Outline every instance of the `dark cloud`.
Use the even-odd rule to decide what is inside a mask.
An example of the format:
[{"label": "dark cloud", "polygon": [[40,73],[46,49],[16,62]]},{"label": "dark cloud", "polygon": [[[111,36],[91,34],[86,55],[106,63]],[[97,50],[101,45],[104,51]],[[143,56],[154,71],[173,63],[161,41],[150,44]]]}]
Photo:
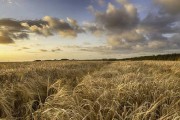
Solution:
[{"label": "dark cloud", "polygon": [[31,49],[28,47],[22,47],[22,49]]},{"label": "dark cloud", "polygon": [[82,43],[85,45],[91,45],[91,43],[87,42]]},{"label": "dark cloud", "polygon": [[40,52],[58,52],[63,51],[59,48],[55,48],[50,50],[44,49],[40,49]]},{"label": "dark cloud", "polygon": [[20,33],[16,35],[16,39],[28,39],[29,37],[30,36],[26,33]]},{"label": "dark cloud", "polygon": [[100,6],[103,7],[105,5],[106,1],[104,0],[92,0],[92,2],[94,2]]},{"label": "dark cloud", "polygon": [[22,27],[23,26],[29,31],[33,33],[34,33],[45,36],[50,36],[54,34],[50,31],[50,30],[48,26],[49,25],[34,25],[30,26],[29,24],[24,22],[25,23],[21,23]]},{"label": "dark cloud", "polygon": [[[142,50],[145,51],[154,51],[158,52],[168,50],[179,49],[180,47],[179,40],[177,40],[179,35],[180,29],[179,24],[180,16],[164,12],[160,12],[162,11],[162,7],[159,12],[156,13],[152,13],[148,14],[146,18],[140,22],[138,28],[139,32],[140,32],[146,36],[146,38],[141,46]],[[165,36],[168,34],[170,37]],[[172,5],[173,3],[175,1],[172,1]],[[164,0],[165,3],[166,0]],[[164,9],[166,9],[165,7]],[[138,42],[137,44],[139,44]],[[173,35],[174,34],[176,35]]]},{"label": "dark cloud", "polygon": [[10,19],[0,19],[0,27],[5,27],[11,29],[15,29],[20,30],[18,29],[23,29],[23,28],[20,23],[21,22],[16,20]]},{"label": "dark cloud", "polygon": [[144,32],[150,33],[154,32],[155,33],[159,32],[158,33],[166,34],[164,33],[173,33],[177,31],[173,26],[174,23],[180,20],[180,18],[176,16],[174,16],[167,14],[162,13],[160,14],[155,14],[149,13],[151,14],[148,14],[146,18],[140,23],[140,27],[144,29]]},{"label": "dark cloud", "polygon": [[180,47],[180,33],[178,33],[174,34],[171,38],[170,36],[169,40],[171,44],[171,48],[172,47],[176,49],[179,49]]},{"label": "dark cloud", "polygon": [[[22,25],[21,27],[21,21],[19,21],[12,19],[0,19],[0,29],[1,41],[3,41],[6,43],[14,43],[15,40],[22,39],[28,39],[29,37],[29,36],[26,30]],[[4,42],[0,42],[2,43]]]},{"label": "dark cloud", "polygon": [[89,43],[85,43],[86,45],[87,46],[82,45],[84,46],[75,45],[63,46],[65,48],[73,49],[73,50],[85,52],[99,53],[103,54],[107,54],[112,53],[111,48],[110,46],[105,46],[107,45],[102,46],[104,45],[100,46],[89,46]]},{"label": "dark cloud", "polygon": [[[131,39],[131,41],[128,41],[128,40],[123,38],[119,35],[120,36],[116,35],[110,36],[108,38],[108,44],[113,47],[112,48],[113,51],[118,51],[120,53],[127,53],[142,52],[161,52],[167,50],[178,49],[180,48],[180,44],[179,39],[180,38],[179,34],[175,34],[175,35],[169,38],[165,37],[161,34],[157,33],[152,33],[154,34],[148,34],[147,36],[140,40],[141,39],[136,39],[140,41],[132,41],[134,39]],[[129,35],[131,35],[130,33]]]},{"label": "dark cloud", "polygon": [[19,49],[17,50],[19,51],[31,49],[28,47],[23,47]]},{"label": "dark cloud", "polygon": [[111,54],[112,53],[111,48],[112,47],[106,46],[96,46],[94,47],[82,47],[78,50],[85,52],[91,52],[103,54]]},{"label": "dark cloud", "polygon": [[57,52],[62,51],[60,48],[56,48],[51,50],[53,52]]},{"label": "dark cloud", "polygon": [[112,3],[108,3],[108,4],[107,8],[105,12],[95,10],[93,6],[89,6],[88,9],[91,12],[95,15],[95,23],[93,24],[87,24],[86,22],[86,28],[93,32],[98,30],[99,32],[99,29],[104,29],[110,33],[112,32],[121,33],[121,32],[129,30],[135,27],[138,23],[139,19],[137,13],[137,9],[131,4],[127,2],[123,2],[119,1],[121,3],[121,7],[120,8],[116,8]]},{"label": "dark cloud", "polygon": [[[95,10],[93,6],[88,7],[91,12],[94,13],[95,17],[95,21],[93,24],[89,24],[85,26],[85,28],[93,33],[97,31],[101,31],[107,38],[107,44],[112,48],[108,50],[110,51],[122,53],[146,52],[150,52],[152,51],[157,52],[161,52],[167,50],[179,49],[180,47],[179,41],[180,25],[179,20],[180,22],[180,17],[178,12],[180,7],[179,6],[179,0],[155,0],[158,5],[160,5],[159,11],[152,13],[150,13],[142,20],[139,19],[136,7],[132,4],[127,1],[129,0],[116,0],[119,4],[120,2],[121,7],[116,7],[111,3],[109,3],[107,8],[105,12],[102,12]],[[173,4],[176,8],[171,8]],[[82,50],[86,50],[88,49],[84,49]],[[165,36],[168,35],[169,37]]]},{"label": "dark cloud", "polygon": [[112,51],[129,51],[133,49],[133,45],[134,46],[139,42],[143,43],[146,38],[144,36],[138,29],[138,26],[140,21],[138,17],[137,10],[134,5],[126,1],[122,0],[117,0],[121,5],[121,7],[119,8],[115,7],[112,3],[109,3],[107,8],[105,12],[100,12],[93,9],[95,8],[91,7],[91,11],[94,12],[95,18],[95,23],[93,24],[87,24],[85,28],[92,32],[94,35],[94,32],[99,31],[105,34],[107,38],[107,44],[112,48],[107,50]]},{"label": "dark cloud", "polygon": [[[58,34],[63,37],[76,37],[78,33],[81,33],[86,32],[78,25],[77,21],[71,18],[67,18],[67,21],[61,19],[55,18],[49,16],[45,16],[43,19],[38,22],[36,20],[36,24],[32,24],[32,20],[31,23],[31,25],[29,21],[27,22],[22,22],[24,23],[20,24],[32,32],[45,36],[50,36],[54,34]],[[40,24],[37,24],[38,23]]]},{"label": "dark cloud", "polygon": [[[19,22],[24,23],[26,23],[30,26],[34,26],[34,25],[38,27],[44,26],[49,24],[47,23],[49,22],[44,21],[41,19],[39,20],[24,20]],[[21,23],[21,25],[22,25],[22,24]]]},{"label": "dark cloud", "polygon": [[166,50],[180,49],[180,40],[179,42],[180,35],[178,34],[176,34],[169,38],[165,37],[160,34],[156,33],[158,34],[149,34],[146,39],[142,39],[142,41],[139,41],[129,42],[122,38],[118,36],[110,36],[108,39],[108,44],[113,47],[112,48],[113,51],[118,51],[120,53],[129,53],[142,52],[162,52]]},{"label": "dark cloud", "polygon": [[48,50],[44,49],[40,49],[40,52],[48,52]]},{"label": "dark cloud", "polygon": [[[134,45],[139,42],[143,42],[145,39],[144,35],[140,33],[137,29],[137,27],[140,21],[138,17],[137,10],[134,5],[126,1],[120,0],[118,0],[118,3],[122,4],[120,8],[115,7],[112,3],[109,3],[107,8],[105,12],[100,12],[93,9],[95,8],[91,7],[91,11],[94,12],[95,16],[95,23],[86,25],[86,29],[87,29],[93,33],[97,31],[101,31],[101,33],[105,33],[107,37],[107,42],[111,49],[107,49],[106,47],[106,53],[107,51],[107,50],[116,52],[117,51],[130,51]],[[98,49],[96,47],[96,51],[97,50],[101,51],[105,48],[103,47],[98,47]],[[83,49],[86,50],[90,50],[88,49]]]},{"label": "dark cloud", "polygon": [[28,34],[24,32],[25,33],[21,32],[23,33],[15,33],[11,35],[10,34],[10,33],[8,34],[12,37],[10,38],[17,39],[28,39],[29,37],[29,35]]},{"label": "dark cloud", "polygon": [[1,36],[0,34],[0,44],[11,44],[15,42],[9,37],[7,36]]},{"label": "dark cloud", "polygon": [[[67,18],[67,21],[61,19],[55,18],[53,18],[49,16],[45,16],[45,17],[39,20],[20,20],[22,21],[11,19],[0,19],[0,33],[2,41],[9,41],[10,43],[14,43],[11,41],[14,41],[20,39],[28,39],[29,37],[29,33],[33,33],[44,36],[51,36],[55,34],[58,34],[63,37],[76,37],[78,33],[83,33],[86,31],[80,27],[77,22],[77,21],[71,18]],[[8,38],[7,39],[7,40],[4,39]]]},{"label": "dark cloud", "polygon": [[69,45],[67,46],[62,46],[65,48],[78,49],[83,47],[76,45]]},{"label": "dark cloud", "polygon": [[161,7],[161,11],[164,12],[166,12],[170,14],[176,15],[180,14],[180,1],[178,0],[154,0],[156,4],[157,4]]},{"label": "dark cloud", "polygon": [[83,24],[83,26],[85,30],[90,32],[94,35],[96,36],[100,36],[100,35],[104,34],[105,31],[103,27],[98,25],[95,23],[89,23],[87,22]]},{"label": "dark cloud", "polygon": [[105,28],[108,32],[117,32],[119,33],[123,31],[131,29],[136,26],[139,20],[137,14],[137,9],[131,4],[127,3],[122,5],[122,7],[118,9],[113,4],[109,3],[107,8],[106,12],[96,12],[95,15],[95,19],[96,23],[100,25]]},{"label": "dark cloud", "polygon": [[65,21],[57,18],[53,18],[49,16],[45,16],[43,19],[43,21],[46,21],[48,23],[49,27],[55,30],[72,30],[73,28],[69,25],[71,24],[69,24]]}]

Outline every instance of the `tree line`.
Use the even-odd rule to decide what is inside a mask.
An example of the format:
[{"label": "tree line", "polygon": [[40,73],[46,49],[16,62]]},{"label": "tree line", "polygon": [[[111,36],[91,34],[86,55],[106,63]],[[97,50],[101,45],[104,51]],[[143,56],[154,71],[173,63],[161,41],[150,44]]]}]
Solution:
[{"label": "tree line", "polygon": [[180,53],[173,53],[175,54],[170,54],[158,55],[146,56],[136,57],[130,58],[120,59],[123,60],[133,60],[131,61],[138,60],[165,60],[169,61],[167,60],[172,61],[180,61]]}]

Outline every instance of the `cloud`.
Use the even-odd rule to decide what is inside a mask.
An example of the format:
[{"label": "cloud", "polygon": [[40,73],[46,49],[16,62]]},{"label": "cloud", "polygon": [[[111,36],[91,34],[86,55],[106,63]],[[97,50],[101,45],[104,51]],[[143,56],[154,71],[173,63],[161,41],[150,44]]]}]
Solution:
[{"label": "cloud", "polygon": [[[179,40],[177,40],[179,35],[178,33],[180,32],[180,25],[178,21],[180,20],[180,18],[178,15],[170,14],[168,11],[168,15],[166,12],[161,12],[162,9],[159,9],[161,10],[157,13],[150,13],[139,23],[138,27],[138,31],[146,36],[146,38],[141,46],[143,46],[143,51],[154,51],[159,52],[167,50],[179,49],[180,47]],[[169,37],[165,36],[167,35],[171,36]],[[173,35],[174,34],[176,35]]]},{"label": "cloud", "polygon": [[82,43],[85,45],[91,45],[91,43],[87,42]]},{"label": "cloud", "polygon": [[128,42],[140,42],[144,40],[145,39],[143,35],[144,34],[139,33],[138,30],[134,29],[136,30],[126,31],[118,35],[120,39],[123,39]]},{"label": "cloud", "polygon": [[86,22],[84,23],[83,24],[84,30],[91,32],[93,35],[98,36],[102,36],[100,35],[104,34],[105,30],[100,26],[99,26],[95,23]]},{"label": "cloud", "polygon": [[72,30],[73,28],[69,25],[71,24],[69,24],[65,21],[61,19],[55,18],[53,18],[49,16],[45,16],[43,19],[43,21],[46,21],[47,22],[49,27],[54,30]]},{"label": "cloud", "polygon": [[76,45],[68,45],[66,46],[62,46],[65,48],[78,49],[83,47]]},{"label": "cloud", "polygon": [[85,52],[91,52],[103,54],[111,54],[112,53],[111,48],[112,47],[106,46],[95,46],[93,47],[82,47],[78,50]]},{"label": "cloud", "polygon": [[67,17],[67,20],[70,24],[71,25],[75,27],[78,27],[77,21],[71,18]]},{"label": "cloud", "polygon": [[40,49],[40,52],[48,52],[48,50],[44,49]]},{"label": "cloud", "polygon": [[121,36],[116,35],[108,37],[108,44],[111,46],[113,51],[118,51],[120,53],[127,53],[144,52],[162,52],[166,50],[180,49],[180,44],[179,40],[180,36],[179,34],[175,34],[175,35],[169,38],[167,38],[163,36],[162,35],[157,33],[158,34],[153,34],[148,36],[148,38],[145,38],[140,41],[135,41],[131,42],[121,38]]},{"label": "cloud", "polygon": [[23,28],[20,23],[20,21],[17,21],[13,19],[1,19],[0,22],[0,26],[3,27],[9,28],[11,30],[18,30],[23,29]]},{"label": "cloud", "polygon": [[12,38],[15,39],[28,39],[29,37],[29,35],[27,33],[23,32],[21,33],[16,33],[12,35]]},{"label": "cloud", "polygon": [[94,11],[95,19],[95,23],[93,24],[86,24],[85,28],[92,32],[94,35],[94,32],[99,31],[105,34],[107,38],[107,44],[113,49],[108,49],[111,51],[129,51],[133,50],[133,46],[135,46],[138,44],[137,43],[141,42],[143,43],[146,38],[144,36],[138,29],[138,27],[140,20],[139,21],[137,10],[134,5],[124,0],[117,0],[118,3],[120,3],[121,7],[118,8],[111,3],[109,3],[105,12],[103,12],[92,10]]},{"label": "cloud", "polygon": [[71,30],[62,30],[64,31],[59,31],[60,36],[65,37],[71,37],[72,38],[77,37],[77,33],[75,31]]},{"label": "cloud", "polygon": [[62,37],[77,37],[78,32],[79,33],[81,33],[86,32],[78,25],[77,21],[71,18],[67,18],[67,21],[61,19],[55,18],[48,16],[46,16],[40,20],[47,24],[41,24],[41,22],[38,26],[37,24],[35,25],[31,25],[27,22],[22,23],[21,25],[25,27],[32,32],[37,33],[37,34],[42,35],[48,37],[46,36],[51,36],[55,34],[59,34]]},{"label": "cloud", "polygon": [[84,33],[86,31],[79,26],[77,22],[77,21],[71,18],[67,18],[67,20],[66,21],[62,19],[55,18],[48,16],[46,16],[39,20],[22,20],[8,19],[10,18],[4,19],[0,19],[0,27],[1,43],[13,43],[17,40],[22,39],[28,39],[30,33],[33,33],[47,37],[55,34],[59,34],[62,37],[72,37],[70,38],[78,37],[76,36],[80,33]]},{"label": "cloud", "polygon": [[31,25],[31,26],[27,23],[23,22],[25,23],[22,23],[20,24],[28,30],[31,30],[29,31],[37,34],[42,35],[47,37],[48,36],[52,36],[53,34],[50,30],[48,25],[40,25],[42,26],[35,25]]},{"label": "cloud", "polygon": [[151,13],[147,15],[147,16],[140,24],[141,29],[144,29],[144,32],[148,32],[152,33],[152,32],[156,33],[158,32],[163,34],[168,33],[172,33],[176,32],[176,29],[173,27],[172,26],[175,22],[179,21],[179,18],[177,16],[173,16],[168,14],[161,13],[163,14],[153,14]]},{"label": "cloud", "polygon": [[31,49],[28,47],[23,47],[19,49],[17,50],[19,51]]},{"label": "cloud", "polygon": [[3,44],[14,43],[15,40],[21,39],[25,39],[29,38],[28,34],[26,32],[24,27],[22,25],[21,27],[20,21],[17,21],[13,19],[0,19],[0,37],[1,35],[0,40],[1,38],[0,42],[1,41],[0,43]]},{"label": "cloud", "polygon": [[120,34],[115,34],[108,36],[108,44],[112,46],[112,47],[116,49],[117,48],[128,49],[132,46],[130,45],[133,45],[139,42],[143,42],[145,40],[145,36],[144,38],[143,34],[137,32],[137,30],[130,30],[132,31],[127,31]]},{"label": "cloud", "polygon": [[[15,43],[15,40],[24,39],[28,39],[29,37],[29,32],[25,27],[21,25],[21,22],[25,22],[26,21],[27,23],[32,24],[32,21],[28,20],[23,21],[13,20],[15,19],[10,19],[6,18],[8,19],[0,19],[0,30],[1,40],[1,44],[4,43]],[[33,21],[35,22],[36,25],[37,23],[37,21]]]},{"label": "cloud", "polygon": [[87,43],[83,43],[85,44],[81,46],[79,45],[74,45],[62,46],[65,48],[72,49],[76,51],[89,52],[98,53],[105,54],[109,53],[107,54],[112,53],[111,48],[111,46],[102,45],[96,46],[88,46],[91,44]]},{"label": "cloud", "polygon": [[31,49],[28,47],[22,47],[22,49]]},{"label": "cloud", "polygon": [[53,52],[57,52],[62,51],[60,48],[56,48],[51,50]]},{"label": "cloud", "polygon": [[162,49],[166,47],[167,47],[168,43],[167,45],[167,42],[161,41],[150,41],[148,44],[148,48],[153,49],[151,50],[158,49]]},{"label": "cloud", "polygon": [[71,18],[67,18],[67,23],[65,20],[49,17],[51,16],[46,16],[42,19],[47,22],[51,30],[55,32],[59,32],[59,34],[63,37],[68,37],[68,36],[72,37],[76,37],[78,33],[83,33],[84,31],[85,30],[81,29],[76,20],[75,20]]},{"label": "cloud", "polygon": [[43,49],[38,50],[41,52],[55,52],[53,53],[57,52],[62,51],[61,49],[57,47],[58,48],[50,49],[52,50]]},{"label": "cloud", "polygon": [[[158,11],[156,12],[151,12],[143,19],[139,19],[138,15],[137,8],[127,0],[116,0],[120,5],[120,7],[116,7],[119,5],[113,5],[112,3],[108,3],[107,8],[105,12],[95,10],[93,6],[89,6],[89,10],[94,14],[95,18],[94,23],[89,23],[84,25],[86,30],[90,31],[94,34],[97,31],[99,31],[106,36],[107,40],[107,45],[111,47],[109,51],[121,53],[125,53],[146,52],[161,52],[167,50],[179,49],[180,47],[179,37],[180,27],[180,22],[179,24],[180,17],[178,13],[180,7],[176,8],[172,9],[167,7],[169,4],[170,0],[154,0],[156,1],[159,6],[156,6]],[[180,3],[176,0],[172,0],[172,4],[178,4]],[[165,5],[164,4],[168,4],[167,6]]]},{"label": "cloud", "polygon": [[[162,36],[162,34],[156,33],[158,34],[152,33],[154,34],[149,34],[149,35],[145,37],[141,36],[141,35],[136,38],[140,37],[143,39],[135,39],[136,37],[135,36],[133,41],[131,38],[129,42],[127,38],[126,40],[124,36],[123,39],[121,35],[113,35],[108,37],[108,45],[112,46],[112,50],[115,51],[119,51],[119,53],[126,53],[143,52],[161,52],[165,50],[179,49],[180,48],[180,44],[179,39],[180,38],[179,34],[175,34],[175,35],[169,38]],[[131,32],[129,35],[131,36]],[[132,35],[134,34],[133,32]]]},{"label": "cloud", "polygon": [[174,34],[171,38],[170,36],[169,40],[171,44],[171,48],[172,47],[176,49],[179,49],[180,47],[180,33],[178,33]]},{"label": "cloud", "polygon": [[107,40],[109,45],[112,46],[113,49],[115,50],[119,50],[130,49],[131,45],[130,47],[130,43],[123,39],[122,38],[121,36],[116,35],[113,35],[109,36]]},{"label": "cloud", "polygon": [[100,6],[104,6],[105,4],[105,0],[97,0],[97,1]]},{"label": "cloud", "polygon": [[136,26],[139,20],[137,14],[137,9],[131,4],[127,3],[122,5],[122,7],[118,9],[111,3],[109,3],[107,8],[106,11],[107,12],[99,12],[99,11],[95,13],[95,19],[96,23],[100,25],[105,28],[108,32],[118,32],[120,33],[126,30],[128,30]]},{"label": "cloud", "polygon": [[156,4],[158,4],[161,8],[161,10],[170,14],[174,14],[175,15],[180,14],[180,1],[178,0],[154,0]]},{"label": "cloud", "polygon": [[1,36],[0,34],[0,44],[11,44],[15,42],[9,37],[7,36]]}]

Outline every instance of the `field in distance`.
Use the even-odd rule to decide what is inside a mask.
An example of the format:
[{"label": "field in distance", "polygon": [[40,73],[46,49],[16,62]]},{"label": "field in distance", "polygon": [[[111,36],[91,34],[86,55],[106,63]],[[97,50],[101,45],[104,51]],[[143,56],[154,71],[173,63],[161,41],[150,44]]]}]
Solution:
[{"label": "field in distance", "polygon": [[45,61],[43,62],[6,63],[0,63],[0,119],[15,120],[158,120],[180,120],[180,61]]}]

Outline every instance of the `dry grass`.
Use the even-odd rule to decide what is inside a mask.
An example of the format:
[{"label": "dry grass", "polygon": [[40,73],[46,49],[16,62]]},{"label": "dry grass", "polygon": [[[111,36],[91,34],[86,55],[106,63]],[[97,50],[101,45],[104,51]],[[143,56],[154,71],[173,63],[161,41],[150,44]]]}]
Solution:
[{"label": "dry grass", "polygon": [[107,62],[47,62],[33,63],[3,64],[0,65],[0,69],[1,73],[0,77],[1,81],[0,98],[0,118],[19,120],[23,119],[32,120],[158,120],[180,120],[180,62],[156,61],[143,61],[141,62],[114,62],[110,64]]}]

